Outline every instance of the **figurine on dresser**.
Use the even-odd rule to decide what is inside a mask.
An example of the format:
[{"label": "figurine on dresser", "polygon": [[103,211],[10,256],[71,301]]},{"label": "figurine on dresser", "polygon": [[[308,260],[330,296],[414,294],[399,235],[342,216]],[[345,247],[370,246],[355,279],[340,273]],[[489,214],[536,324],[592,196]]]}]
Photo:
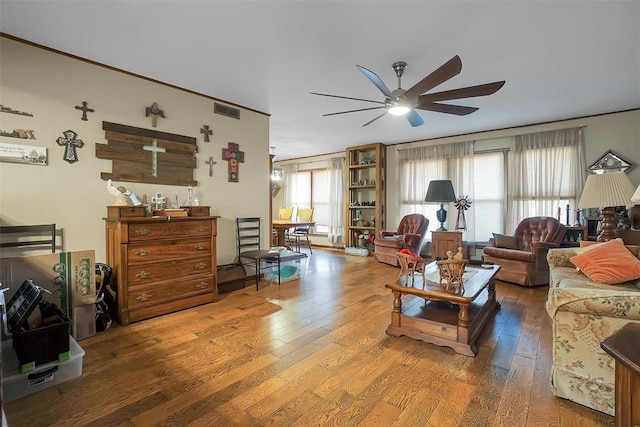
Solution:
[{"label": "figurine on dresser", "polygon": [[111,179],[108,179],[107,184],[107,188],[110,194],[115,197],[114,204],[113,202],[112,206],[140,206],[143,204],[136,195],[130,190],[123,186],[119,186],[116,188],[113,184]]}]

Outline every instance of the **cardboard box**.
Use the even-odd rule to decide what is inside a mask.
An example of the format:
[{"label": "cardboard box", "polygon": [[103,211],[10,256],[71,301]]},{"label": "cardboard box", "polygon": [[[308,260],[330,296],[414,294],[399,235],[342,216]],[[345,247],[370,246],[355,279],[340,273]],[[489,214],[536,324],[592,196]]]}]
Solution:
[{"label": "cardboard box", "polygon": [[66,252],[52,254],[7,258],[0,259],[0,282],[9,287],[8,295],[14,295],[26,279],[31,279],[39,286],[47,290],[42,299],[54,303],[69,317],[73,318],[73,307],[95,302],[95,251],[89,249],[88,251]]},{"label": "cardboard box", "polygon": [[87,304],[73,307],[73,319],[72,336],[78,341],[96,335],[96,313],[97,309],[95,304]]}]

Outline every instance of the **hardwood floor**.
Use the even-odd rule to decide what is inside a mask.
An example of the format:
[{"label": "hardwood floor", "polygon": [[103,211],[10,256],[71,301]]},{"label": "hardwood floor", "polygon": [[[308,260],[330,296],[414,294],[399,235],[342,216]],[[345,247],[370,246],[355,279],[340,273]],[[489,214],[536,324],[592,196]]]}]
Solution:
[{"label": "hardwood floor", "polygon": [[546,287],[530,289],[498,282],[497,294],[502,307],[486,327],[479,341],[480,351],[476,358],[460,355],[449,349],[403,337],[390,337],[384,332],[391,319],[392,293],[383,284],[394,281],[399,269],[365,258],[314,248],[305,279],[276,285],[262,280],[259,292],[249,280],[245,289],[222,295],[219,302],[109,330],[80,342],[85,352],[82,377],[10,403],[4,407],[10,426],[92,425],[96,426],[201,425],[224,426],[316,426],[612,426],[613,418],[574,403],[553,397],[549,385],[551,358],[550,320],[544,309]]}]

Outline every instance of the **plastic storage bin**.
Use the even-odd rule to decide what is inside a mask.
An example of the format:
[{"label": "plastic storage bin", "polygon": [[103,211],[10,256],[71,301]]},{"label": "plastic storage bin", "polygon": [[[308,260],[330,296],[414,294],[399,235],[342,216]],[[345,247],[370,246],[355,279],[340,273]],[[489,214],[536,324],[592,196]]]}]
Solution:
[{"label": "plastic storage bin", "polygon": [[[38,366],[50,362],[57,361],[61,362],[70,358],[69,334],[70,320],[54,303],[42,302],[42,289],[31,280],[26,280],[9,302],[7,306],[7,313],[8,327],[12,334],[13,342],[13,347],[20,365],[18,370],[22,373],[33,371]],[[32,329],[28,321],[29,317],[37,306],[41,311],[42,325]]]},{"label": "plastic storage bin", "polygon": [[64,362],[54,362],[45,364],[40,366],[33,372],[23,374],[19,372],[19,363],[11,348],[11,341],[4,341],[2,345],[3,365],[2,363],[3,375],[2,387],[3,397],[3,403],[9,402],[57,385],[77,377],[81,376],[83,359],[85,353],[78,343],[71,336],[69,338],[71,358]]},{"label": "plastic storage bin", "polygon": [[267,280],[278,282],[278,273],[280,276],[280,281],[283,282],[304,278],[306,271],[308,258],[307,254],[287,250],[280,253],[280,271],[278,271],[278,267],[274,266],[264,270],[264,278]]}]

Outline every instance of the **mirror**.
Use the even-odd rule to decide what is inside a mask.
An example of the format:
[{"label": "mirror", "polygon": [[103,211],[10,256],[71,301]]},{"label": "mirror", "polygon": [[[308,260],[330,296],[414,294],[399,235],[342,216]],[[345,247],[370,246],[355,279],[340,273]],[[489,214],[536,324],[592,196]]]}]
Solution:
[{"label": "mirror", "polygon": [[633,163],[623,158],[618,154],[611,150],[609,150],[587,168],[587,171],[592,174],[600,174],[610,172],[624,171],[626,173],[635,166]]}]

